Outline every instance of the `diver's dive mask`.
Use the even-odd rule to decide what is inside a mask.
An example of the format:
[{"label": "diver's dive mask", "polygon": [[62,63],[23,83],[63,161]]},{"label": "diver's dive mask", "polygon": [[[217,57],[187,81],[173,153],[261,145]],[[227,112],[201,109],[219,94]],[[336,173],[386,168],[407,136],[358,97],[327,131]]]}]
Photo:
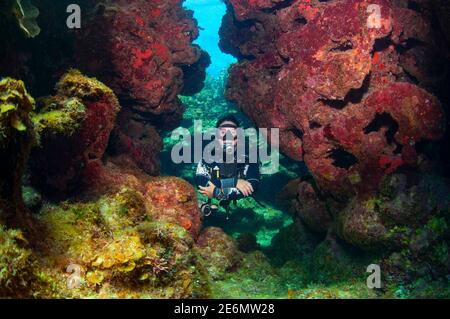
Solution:
[{"label": "diver's dive mask", "polygon": [[228,155],[230,156],[234,154],[235,150],[235,142],[237,139],[237,128],[238,127],[227,124],[226,125],[219,127],[219,133],[222,140],[223,145],[223,149],[224,155]]}]

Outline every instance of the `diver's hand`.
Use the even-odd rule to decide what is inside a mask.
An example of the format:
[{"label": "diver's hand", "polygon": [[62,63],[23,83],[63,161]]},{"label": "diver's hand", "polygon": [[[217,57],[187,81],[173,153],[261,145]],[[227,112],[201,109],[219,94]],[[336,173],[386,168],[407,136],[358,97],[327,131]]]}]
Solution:
[{"label": "diver's hand", "polygon": [[208,186],[205,187],[199,186],[199,192],[204,195],[211,199],[214,197],[213,192],[214,194],[215,185],[213,183],[209,182],[208,181]]},{"label": "diver's hand", "polygon": [[252,186],[250,182],[247,181],[242,179],[238,179],[236,186],[237,189],[246,197],[250,196],[254,191]]}]

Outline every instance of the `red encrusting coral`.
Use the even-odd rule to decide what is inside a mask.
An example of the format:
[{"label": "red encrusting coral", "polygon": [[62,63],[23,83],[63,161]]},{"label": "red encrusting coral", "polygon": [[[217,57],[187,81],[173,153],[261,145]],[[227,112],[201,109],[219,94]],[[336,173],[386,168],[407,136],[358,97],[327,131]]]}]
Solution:
[{"label": "red encrusting coral", "polygon": [[200,232],[201,224],[201,214],[198,205],[195,191],[189,183],[181,179],[173,177],[162,177],[153,179],[145,185],[146,189],[144,196],[147,203],[151,208],[153,217],[158,220],[164,220],[179,225],[188,230],[195,240]]},{"label": "red encrusting coral", "polygon": [[119,0],[112,3],[100,3],[96,8],[93,18],[86,22],[86,26],[77,34],[76,51],[77,62],[84,71],[97,77],[113,89],[121,102],[123,109],[109,145],[115,156],[129,156],[141,169],[152,175],[159,175],[159,153],[163,144],[156,130],[176,127],[181,119],[183,108],[177,94],[181,93],[191,95],[202,90],[206,67],[211,63],[208,54],[192,43],[198,37],[198,28],[192,12],[183,9],[180,0],[132,1]]},{"label": "red encrusting coral", "polygon": [[[195,241],[200,231],[202,219],[200,210],[198,204],[196,193],[192,185],[182,179],[175,177],[152,177],[145,173],[128,157],[120,159],[109,160],[101,169],[99,173],[85,180],[86,184],[82,192],[78,194],[77,198],[87,199],[94,198],[107,194],[113,194],[125,188],[142,194],[143,201],[149,214],[154,221],[161,221],[181,226],[188,231]],[[124,163],[124,161],[132,161],[129,163]]]},{"label": "red encrusting coral", "polygon": [[155,176],[159,174],[160,169],[159,154],[162,149],[162,141],[157,131],[153,125],[146,123],[135,118],[134,113],[129,110],[124,110],[119,114],[116,127],[112,133],[110,146],[108,150],[111,160],[118,164],[129,165],[127,162],[132,162],[149,175]]},{"label": "red encrusting coral", "polygon": [[[183,66],[193,67],[205,53],[197,46],[191,43],[198,35],[198,29],[195,21],[192,17],[192,13],[183,9],[180,0],[136,1],[128,1],[120,0],[110,4],[100,4],[94,17],[79,34],[77,44],[77,58],[84,70],[97,76],[115,91],[121,100],[126,101],[125,107],[130,108],[146,119],[150,118],[153,124],[162,127],[173,126],[181,118],[182,106],[177,96],[183,89]],[[204,68],[200,68],[198,72],[204,72]]]},{"label": "red encrusting coral", "polygon": [[[228,98],[238,103],[246,113],[252,117],[260,127],[279,127],[281,131],[280,148],[292,158],[305,161],[321,188],[332,193],[350,194],[367,192],[367,182],[376,188],[385,171],[385,160],[397,158],[403,147],[413,146],[422,141],[439,139],[444,133],[444,113],[439,101],[431,94],[407,80],[408,74],[401,62],[402,54],[400,48],[409,40],[429,41],[429,25],[415,12],[406,8],[398,8],[389,1],[362,1],[350,0],[327,3],[302,0],[279,6],[261,1],[254,2],[231,0],[232,9],[222,29],[222,48],[226,50],[237,43],[242,56],[253,56],[251,60],[232,66],[227,93]],[[247,36],[244,41],[241,33],[233,32],[243,21],[247,21]],[[395,165],[389,165],[389,174],[403,164],[414,164],[410,161],[400,162],[395,160]],[[378,18],[373,11],[374,4],[381,11]],[[252,26],[248,27],[250,19],[256,19]],[[388,134],[397,128],[392,138]]]},{"label": "red encrusting coral", "polygon": [[[439,140],[445,133],[446,121],[443,106],[432,92],[439,87],[440,73],[431,73],[447,54],[438,43],[441,34],[433,29],[430,23],[434,6],[422,2],[415,11],[404,1],[358,0],[320,1],[316,0],[264,1],[228,0],[228,11],[220,32],[222,49],[238,57],[240,62],[231,67],[226,95],[257,123],[258,127],[280,127],[280,146],[282,151],[291,158],[305,162],[317,185],[316,191],[300,183],[298,191],[298,210],[306,223],[314,229],[325,231],[346,204],[356,197],[358,201],[363,201],[375,195],[383,178],[401,169],[414,170],[429,160],[420,147],[421,143]],[[342,233],[351,227],[346,223]],[[316,211],[320,214],[314,217],[311,211]],[[358,240],[352,239],[353,243],[358,244]]]}]

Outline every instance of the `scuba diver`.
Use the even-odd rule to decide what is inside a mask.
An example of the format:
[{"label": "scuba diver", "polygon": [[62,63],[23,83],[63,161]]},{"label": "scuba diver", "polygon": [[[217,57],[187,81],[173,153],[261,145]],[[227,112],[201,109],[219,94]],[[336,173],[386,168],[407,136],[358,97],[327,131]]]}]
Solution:
[{"label": "scuba diver", "polygon": [[219,144],[219,149],[222,151],[224,160],[220,161],[215,160],[211,163],[207,163],[204,158],[198,163],[195,180],[199,188],[199,192],[208,198],[208,202],[200,202],[199,206],[204,216],[208,216],[219,209],[217,205],[212,204],[212,199],[219,201],[219,205],[225,208],[228,220],[230,212],[229,206],[232,201],[235,203],[239,200],[248,197],[252,197],[257,190],[260,180],[259,163],[250,163],[248,155],[244,154],[238,156],[237,147],[238,143],[243,142],[238,140],[238,129],[241,127],[239,121],[232,115],[228,115],[218,120],[216,126],[218,133],[216,140]]}]

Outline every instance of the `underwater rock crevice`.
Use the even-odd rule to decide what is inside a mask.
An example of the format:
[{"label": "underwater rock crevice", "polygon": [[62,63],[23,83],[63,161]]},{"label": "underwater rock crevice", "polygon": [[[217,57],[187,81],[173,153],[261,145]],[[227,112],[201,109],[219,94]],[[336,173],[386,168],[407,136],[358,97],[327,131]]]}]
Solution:
[{"label": "underwater rock crevice", "polygon": [[369,124],[369,125],[364,128],[364,133],[367,134],[378,131],[382,129],[385,130],[385,134],[386,138],[388,144],[391,144],[395,142],[394,136],[398,131],[399,125],[389,113],[378,113],[375,117]]},{"label": "underwater rock crevice", "polygon": [[329,152],[329,156],[333,161],[332,165],[333,165],[340,168],[350,169],[350,167],[358,163],[358,159],[352,154],[342,149],[336,148],[338,149],[334,149]]}]

